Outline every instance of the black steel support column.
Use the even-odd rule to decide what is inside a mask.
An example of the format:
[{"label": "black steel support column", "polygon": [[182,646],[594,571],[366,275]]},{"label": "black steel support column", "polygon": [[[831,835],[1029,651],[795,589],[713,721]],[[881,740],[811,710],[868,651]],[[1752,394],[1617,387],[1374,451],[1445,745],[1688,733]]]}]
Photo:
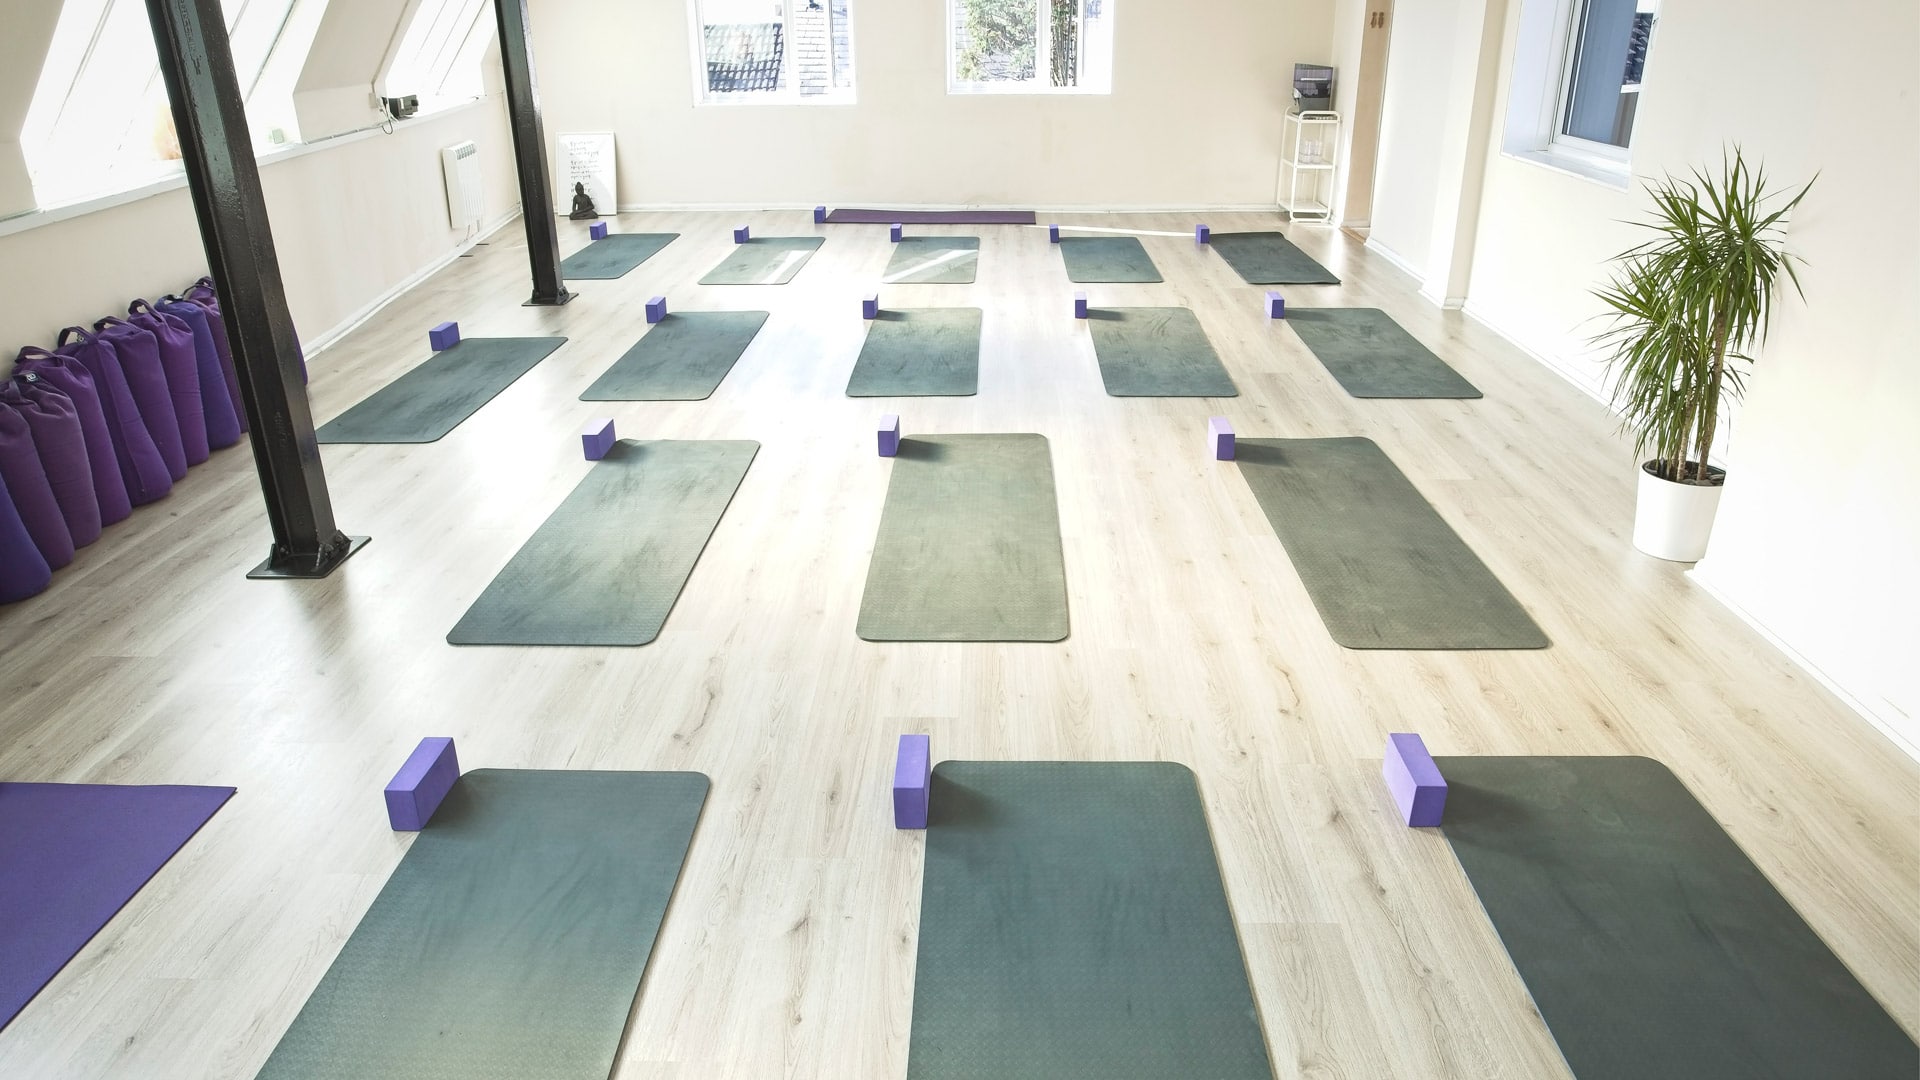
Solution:
[{"label": "black steel support column", "polygon": [[504,79],[534,290],[528,305],[553,306],[565,304],[573,298],[561,277],[557,222],[551,195],[545,138],[540,113],[526,0],[496,0],[495,7],[504,73]]},{"label": "black steel support column", "polygon": [[287,305],[220,0],[146,0],[204,247],[230,338],[273,538],[269,559],[249,577],[323,578],[367,541],[346,536],[336,526],[303,379],[300,349]]}]

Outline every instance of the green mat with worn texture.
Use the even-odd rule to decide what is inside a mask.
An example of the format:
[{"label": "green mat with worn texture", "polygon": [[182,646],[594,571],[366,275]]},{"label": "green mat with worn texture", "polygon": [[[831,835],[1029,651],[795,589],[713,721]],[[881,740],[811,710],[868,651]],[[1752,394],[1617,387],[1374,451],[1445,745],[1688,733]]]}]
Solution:
[{"label": "green mat with worn texture", "polygon": [[1340,279],[1278,232],[1213,233],[1209,244],[1248,284],[1340,284]]},{"label": "green mat with worn texture", "polygon": [[585,401],[642,401],[703,400],[711,395],[751,343],[769,316],[765,311],[673,312],[652,327],[579,398]]},{"label": "green mat with worn texture", "polygon": [[932,774],[907,1080],[1272,1080],[1272,1070],[1195,777],[1179,763],[944,762]]},{"label": "green mat with worn texture", "polygon": [[318,441],[327,444],[387,443],[429,443],[443,437],[567,341],[563,336],[528,338],[470,338],[440,352],[318,429]]},{"label": "green mat with worn texture", "polygon": [[1058,243],[1070,281],[1080,283],[1156,283],[1164,280],[1138,239],[1133,237],[1077,237],[1063,239]]},{"label": "green mat with worn texture", "polygon": [[774,285],[787,283],[797,274],[823,242],[821,237],[755,237],[742,244],[737,244],[725,259],[699,281],[704,285]]},{"label": "green mat with worn texture", "polygon": [[677,233],[654,234],[650,233],[630,234],[611,234],[588,245],[562,260],[561,277],[570,280],[618,279],[633,270],[677,238]]},{"label": "green mat with worn texture", "polygon": [[983,311],[977,308],[884,309],[870,322],[867,336],[845,392],[854,397],[925,396],[965,396],[977,393]]},{"label": "green mat with worn texture", "polygon": [[1378,308],[1288,308],[1285,320],[1350,395],[1359,398],[1469,399],[1482,397],[1482,393]]},{"label": "green mat with worn texture", "polygon": [[376,1077],[441,1080],[511,1077],[517,1080],[605,1080],[612,1068],[660,926],[681,871],[710,783],[700,773],[480,770],[462,776],[395,869],[258,1075],[261,1080],[365,1080]]},{"label": "green mat with worn texture", "polygon": [[1236,386],[1220,361],[1195,314],[1188,308],[1111,308],[1089,310],[1088,322],[1106,392],[1115,397],[1237,397]]},{"label": "green mat with worn texture", "polygon": [[1550,642],[1519,603],[1377,445],[1366,438],[1238,439],[1235,459],[1336,643],[1355,649],[1457,650],[1543,648]]},{"label": "green mat with worn texture", "polygon": [[639,646],[654,641],[760,446],[752,441],[620,441],[589,473],[500,571],[446,638],[453,645]]},{"label": "green mat with worn texture", "polygon": [[1644,757],[1442,757],[1435,760],[1449,786],[1442,829],[1576,1080],[1911,1080],[1920,1074],[1920,1049],[1666,766]]},{"label": "green mat with worn texture", "polygon": [[976,281],[980,240],[977,236],[923,236],[904,238],[895,244],[893,254],[883,276],[883,282],[889,284],[967,284]]},{"label": "green mat with worn texture", "polygon": [[1036,434],[919,435],[899,442],[858,619],[858,636],[869,641],[1059,641],[1068,635],[1068,609],[1062,546],[1049,443]]}]

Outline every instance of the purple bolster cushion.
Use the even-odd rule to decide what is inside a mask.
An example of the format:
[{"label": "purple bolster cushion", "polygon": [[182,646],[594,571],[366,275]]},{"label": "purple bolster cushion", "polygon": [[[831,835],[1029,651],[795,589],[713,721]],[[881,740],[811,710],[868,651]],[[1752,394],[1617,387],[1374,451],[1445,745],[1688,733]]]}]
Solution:
[{"label": "purple bolster cushion", "polygon": [[225,383],[225,377],[210,326],[210,317],[206,309],[197,304],[175,297],[163,297],[156,305],[157,311],[186,323],[192,334],[204,421],[204,435],[210,450],[230,447],[240,440],[240,430]]},{"label": "purple bolster cushion", "polygon": [[75,404],[65,393],[31,373],[19,373],[0,385],[0,391],[28,422],[43,469],[66,524],[73,545],[78,549],[97,541],[103,529],[100,509],[94,493],[85,436]]},{"label": "purple bolster cushion", "polygon": [[70,563],[74,556],[74,543],[40,458],[30,425],[15,402],[19,397],[10,380],[0,383],[0,478],[4,480],[19,515],[34,543],[50,568],[57,569]]},{"label": "purple bolster cushion", "polygon": [[51,582],[51,569],[33,541],[12,499],[3,477],[0,477],[0,604],[15,602],[43,591]]},{"label": "purple bolster cushion", "polygon": [[64,392],[75,408],[84,437],[92,488],[101,524],[111,525],[127,518],[131,512],[131,504],[110,429],[91,374],[73,358],[34,348],[20,350],[15,371],[16,377],[31,374],[40,381]]},{"label": "purple bolster cushion", "polygon": [[210,277],[202,277],[186,294],[186,299],[203,307],[209,314],[209,327],[222,366],[223,376],[240,431],[244,433],[248,430],[248,423],[228,333],[217,292]]},{"label": "purple bolster cushion", "polygon": [[171,480],[177,482],[185,477],[188,464],[157,337],[149,331],[111,316],[96,323],[97,336],[111,344],[117,356],[141,418],[161,456]]},{"label": "purple bolster cushion", "polygon": [[142,415],[113,343],[80,327],[68,327],[60,335],[58,353],[73,360],[91,375],[105,418],[130,504],[137,507],[164,497],[171,491],[171,473]]},{"label": "purple bolster cushion", "polygon": [[183,320],[157,310],[145,299],[131,301],[126,321],[155,335],[179,430],[186,463],[190,466],[206,462],[210,452],[205,420],[197,351],[193,331]]}]

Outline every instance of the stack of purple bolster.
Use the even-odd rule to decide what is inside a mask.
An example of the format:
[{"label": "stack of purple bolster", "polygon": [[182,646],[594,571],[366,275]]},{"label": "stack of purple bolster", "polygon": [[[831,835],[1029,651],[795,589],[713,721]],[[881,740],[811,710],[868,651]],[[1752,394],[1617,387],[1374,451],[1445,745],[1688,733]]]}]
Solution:
[{"label": "stack of purple bolster", "polygon": [[55,349],[21,348],[13,372],[0,379],[0,604],[20,600],[46,589],[53,571],[71,563],[77,549],[98,540],[104,526],[126,519],[134,507],[165,497],[191,466],[206,461],[212,450],[236,445],[247,427],[232,355],[212,283],[204,277],[181,297],[133,301],[125,318],[110,317],[62,331]]}]

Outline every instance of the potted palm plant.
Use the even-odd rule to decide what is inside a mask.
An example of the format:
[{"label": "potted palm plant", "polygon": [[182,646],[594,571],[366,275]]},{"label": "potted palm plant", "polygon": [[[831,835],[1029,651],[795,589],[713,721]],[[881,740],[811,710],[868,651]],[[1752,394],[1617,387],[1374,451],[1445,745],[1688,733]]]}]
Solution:
[{"label": "potted palm plant", "polygon": [[1693,169],[1691,179],[1669,177],[1647,185],[1654,204],[1650,218],[1634,224],[1654,232],[1650,239],[1616,256],[1614,274],[1595,294],[1607,307],[1604,328],[1593,340],[1604,349],[1614,382],[1613,401],[1642,461],[1633,542],[1642,551],[1666,560],[1692,562],[1704,556],[1726,473],[1708,463],[1723,402],[1739,395],[1753,361],[1748,351],[1766,339],[1776,287],[1783,278],[1800,294],[1794,256],[1785,250],[1784,222],[1813,184],[1789,196],[1768,190],[1764,167],[1749,166],[1735,146],[1715,177]]}]

